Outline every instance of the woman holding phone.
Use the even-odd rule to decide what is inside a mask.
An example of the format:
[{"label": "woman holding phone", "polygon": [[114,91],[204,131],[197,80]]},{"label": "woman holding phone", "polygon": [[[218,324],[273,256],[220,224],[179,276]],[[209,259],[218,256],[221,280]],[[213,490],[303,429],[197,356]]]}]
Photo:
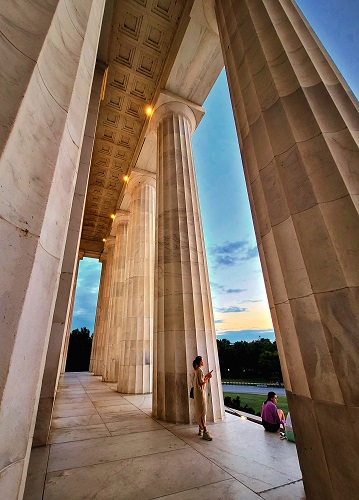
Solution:
[{"label": "woman holding phone", "polygon": [[207,405],[205,385],[212,376],[211,371],[205,375],[204,374],[201,367],[204,365],[203,360],[201,356],[197,356],[193,362],[193,367],[195,372],[193,385],[194,389],[194,399],[196,411],[196,418],[198,422],[199,426],[199,430],[198,435],[202,436],[202,438],[211,442],[212,438],[206,427],[206,409]]}]

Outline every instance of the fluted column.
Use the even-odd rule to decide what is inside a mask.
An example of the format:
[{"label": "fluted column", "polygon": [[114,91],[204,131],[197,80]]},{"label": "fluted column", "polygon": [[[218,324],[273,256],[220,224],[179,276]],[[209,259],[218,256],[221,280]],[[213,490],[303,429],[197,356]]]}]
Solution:
[{"label": "fluted column", "polygon": [[193,112],[185,103],[173,102],[159,106],[152,117],[152,126],[157,132],[157,200],[156,223],[155,305],[153,413],[156,417],[167,421],[189,423],[194,417],[194,410],[188,395],[192,383],[193,373],[192,361],[198,354],[203,357],[206,369],[213,369],[207,417],[210,422],[224,417],[222,390],[205,251],[202,227],[192,152],[191,136],[196,124]]},{"label": "fluted column", "polygon": [[0,405],[0,498],[22,498],[49,337],[61,270],[87,112],[105,0],[82,2],[74,0],[39,1],[33,2],[1,2],[1,50],[2,86],[6,91],[6,99],[1,108],[0,153],[0,216],[1,320]]},{"label": "fluted column", "polygon": [[109,326],[111,311],[111,289],[113,269],[114,259],[114,250],[115,238],[111,237],[106,241],[104,253],[106,256],[106,268],[103,299],[103,315],[101,323],[101,329],[99,357],[99,362],[98,371],[101,376],[102,374],[102,379],[105,380],[105,368],[108,356],[109,342]]},{"label": "fluted column", "polygon": [[105,268],[106,266],[104,261],[100,259],[101,263],[101,274],[99,288],[94,328],[90,361],[89,370],[96,375],[99,356],[101,328],[101,321],[102,315],[104,287],[105,275]]},{"label": "fluted column", "polygon": [[359,174],[358,134],[359,124],[358,103],[293,2],[289,0],[274,1],[216,0],[216,11],[222,46],[259,248],[277,340],[307,498],[353,498],[358,495],[359,477],[359,439],[357,419],[359,404],[358,368],[359,362],[359,221],[358,208]]},{"label": "fluted column", "polygon": [[61,356],[61,361],[60,372],[61,374],[65,373],[66,369],[66,365],[68,352],[72,321],[73,315],[76,287],[78,272],[78,267],[79,261],[76,268],[74,281],[70,299],[69,310],[68,320],[66,324],[66,328],[64,342],[62,347]]},{"label": "fluted column", "polygon": [[65,247],[60,278],[46,358],[33,441],[33,446],[41,446],[47,444],[47,439],[50,427],[53,405],[57,389],[58,380],[62,367],[65,369],[72,317],[76,284],[79,262],[83,257],[83,252],[78,252],[90,166],[96,125],[100,100],[100,93],[103,82],[104,66],[96,65],[87,115],[84,137],[82,143],[79,165],[79,173],[77,177]]},{"label": "fluted column", "polygon": [[115,240],[111,281],[110,288],[111,286],[110,294],[108,320],[108,328],[107,355],[104,370],[104,380],[117,383],[119,370],[119,343],[122,336],[123,306],[123,291],[126,256],[127,230],[129,215],[119,213],[116,217],[112,231],[116,234]]},{"label": "fluted column", "polygon": [[153,348],[153,314],[155,230],[155,176],[140,170],[133,170],[128,185],[128,190],[131,196],[126,259],[125,288],[125,295],[123,315],[123,335],[119,344],[119,368],[118,391],[122,393],[131,393],[142,394],[152,392]]},{"label": "fluted column", "polygon": [[102,268],[101,275],[99,291],[96,314],[96,342],[95,347],[93,367],[93,371],[94,375],[102,375],[103,357],[104,335],[104,324],[107,311],[106,292],[106,283],[108,279],[107,264],[107,253],[103,252],[99,259],[102,264]]}]

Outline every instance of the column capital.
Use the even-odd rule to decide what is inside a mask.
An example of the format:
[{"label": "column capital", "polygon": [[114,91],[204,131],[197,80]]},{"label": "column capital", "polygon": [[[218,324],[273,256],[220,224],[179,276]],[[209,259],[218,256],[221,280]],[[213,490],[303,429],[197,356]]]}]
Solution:
[{"label": "column capital", "polygon": [[193,133],[200,122],[205,113],[204,108],[196,104],[166,90],[162,90],[157,101],[149,126],[149,133],[156,134],[158,123],[166,116],[173,114],[180,114],[186,116],[190,123],[191,127],[191,133]]},{"label": "column capital", "polygon": [[116,236],[119,229],[123,226],[128,224],[130,217],[130,212],[126,210],[120,210],[118,211],[117,211],[115,220],[113,222],[111,230],[111,235]]},{"label": "column capital", "polygon": [[104,247],[104,253],[108,252],[114,245],[115,243],[115,237],[111,236],[109,236],[106,241]]},{"label": "column capital", "polygon": [[138,187],[142,185],[149,185],[156,189],[156,174],[140,169],[133,168],[130,177],[127,188],[129,193],[131,193]]},{"label": "column capital", "polygon": [[217,34],[219,33],[218,26],[215,13],[215,0],[195,0],[189,16],[199,24],[211,30]]}]

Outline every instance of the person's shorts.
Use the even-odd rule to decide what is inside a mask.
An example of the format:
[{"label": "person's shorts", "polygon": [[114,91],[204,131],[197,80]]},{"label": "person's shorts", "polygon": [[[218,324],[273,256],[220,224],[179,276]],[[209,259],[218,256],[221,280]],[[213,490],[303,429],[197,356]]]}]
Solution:
[{"label": "person's shorts", "polygon": [[265,430],[269,432],[276,432],[279,430],[280,426],[280,424],[279,423],[273,424],[266,421],[262,419],[262,424]]}]

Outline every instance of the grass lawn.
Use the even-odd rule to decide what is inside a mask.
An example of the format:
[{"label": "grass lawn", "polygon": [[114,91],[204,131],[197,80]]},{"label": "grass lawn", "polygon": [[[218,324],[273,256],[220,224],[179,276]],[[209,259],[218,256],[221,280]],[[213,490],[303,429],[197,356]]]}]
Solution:
[{"label": "grass lawn", "polygon": [[[265,401],[266,397],[265,395],[242,393],[224,392],[224,397],[228,396],[234,399],[239,396],[242,406],[246,404],[254,409],[256,413],[261,411],[262,403]],[[283,410],[283,411],[286,416],[289,410],[286,396],[278,396],[278,400],[277,407]]]}]

